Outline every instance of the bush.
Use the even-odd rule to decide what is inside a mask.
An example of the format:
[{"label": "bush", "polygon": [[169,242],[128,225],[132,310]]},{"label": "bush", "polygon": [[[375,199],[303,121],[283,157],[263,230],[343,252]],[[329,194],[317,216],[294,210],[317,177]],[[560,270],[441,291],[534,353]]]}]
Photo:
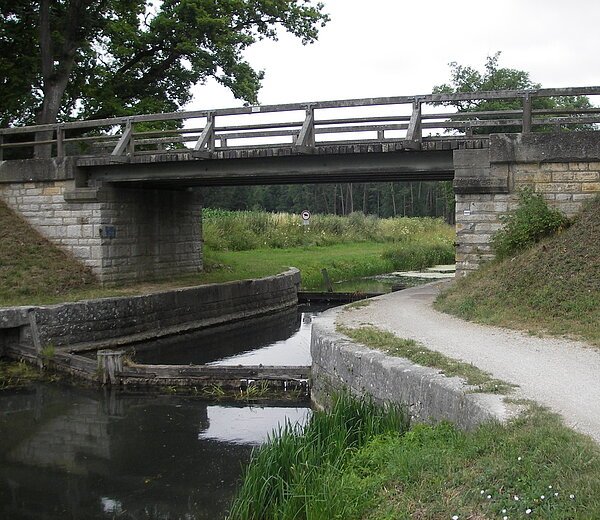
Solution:
[{"label": "bush", "polygon": [[560,231],[569,225],[569,219],[559,211],[549,208],[542,196],[533,192],[532,188],[524,188],[519,195],[519,203],[518,208],[502,219],[505,226],[492,237],[492,247],[497,259],[506,258],[526,249],[543,238]]}]

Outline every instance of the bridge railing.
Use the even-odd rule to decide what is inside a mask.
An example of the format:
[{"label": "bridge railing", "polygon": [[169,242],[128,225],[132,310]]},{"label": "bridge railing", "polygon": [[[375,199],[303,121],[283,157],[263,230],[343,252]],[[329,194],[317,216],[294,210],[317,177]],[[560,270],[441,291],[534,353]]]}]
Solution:
[{"label": "bridge railing", "polygon": [[[143,115],[0,129],[0,159],[22,158],[36,155],[61,157],[66,155],[107,156],[116,161],[123,161],[135,155],[187,153],[200,158],[212,156],[214,152],[234,149],[292,147],[300,153],[309,153],[320,145],[339,144],[402,142],[408,148],[417,148],[423,140],[484,138],[491,132],[507,132],[555,131],[563,129],[597,129],[600,122],[600,108],[534,108],[536,99],[600,95],[600,87],[569,88],[385,97],[243,107]],[[515,108],[507,110],[483,110],[477,108],[498,100],[510,102]]]}]

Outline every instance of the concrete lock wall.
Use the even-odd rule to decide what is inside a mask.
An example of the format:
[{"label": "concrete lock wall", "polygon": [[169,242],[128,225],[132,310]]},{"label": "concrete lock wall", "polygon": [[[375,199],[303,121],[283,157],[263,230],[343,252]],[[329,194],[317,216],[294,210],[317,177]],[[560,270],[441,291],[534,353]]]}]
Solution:
[{"label": "concrete lock wall", "polygon": [[92,269],[103,283],[141,280],[197,272],[202,269],[201,200],[199,192],[180,190],[114,188],[109,185],[91,188],[76,188],[73,170],[66,161],[48,160],[6,161],[0,164],[0,198],[44,236],[64,249]]},{"label": "concrete lock wall", "polygon": [[483,262],[493,258],[490,242],[494,233],[502,227],[502,217],[518,206],[519,190],[529,185],[536,193],[541,193],[551,206],[571,217],[580,210],[584,202],[600,193],[600,135],[595,132],[573,132],[558,134],[499,134],[490,136],[490,148],[486,150],[456,150],[454,154],[455,174],[457,247],[456,248],[457,276],[463,276],[475,269]]},{"label": "concrete lock wall", "polygon": [[32,344],[29,313],[34,315],[42,348],[49,345],[59,348],[76,349],[110,348],[142,341],[196,330],[210,326],[227,323],[279,310],[296,304],[300,275],[296,268],[281,274],[265,278],[199,286],[130,297],[107,298],[47,306],[6,308],[0,310],[0,346],[9,347],[11,343],[20,342],[26,345]]},{"label": "concrete lock wall", "polygon": [[318,405],[326,405],[333,394],[345,390],[356,396],[368,395],[381,404],[391,402],[407,406],[412,420],[419,422],[453,421],[461,429],[471,429],[490,420],[504,421],[516,411],[505,403],[502,396],[490,394],[477,393],[475,387],[469,386],[457,377],[447,377],[435,369],[418,365],[403,358],[390,356],[350,340],[335,330],[335,319],[337,308],[320,315],[313,323],[311,338],[312,374],[311,396]]}]

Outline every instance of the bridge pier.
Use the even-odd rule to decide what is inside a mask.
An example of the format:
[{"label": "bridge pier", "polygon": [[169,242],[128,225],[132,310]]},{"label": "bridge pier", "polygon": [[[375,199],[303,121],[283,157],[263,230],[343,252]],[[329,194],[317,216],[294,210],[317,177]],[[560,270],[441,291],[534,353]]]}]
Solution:
[{"label": "bridge pier", "polygon": [[600,139],[597,132],[571,132],[567,133],[494,134],[490,136],[489,149],[473,150],[455,150],[453,155],[455,169],[454,184],[456,195],[456,250],[457,276],[463,276],[478,268],[481,263],[493,258],[490,242],[493,234],[502,227],[502,217],[517,206],[519,191],[526,186],[543,195],[550,205],[571,217],[577,213],[584,202],[600,193]]},{"label": "bridge pier", "polygon": [[201,244],[201,198],[198,192],[189,190],[125,188],[108,185],[92,187],[77,187],[74,172],[66,160],[41,160],[13,161],[1,163],[0,198],[36,228],[41,234],[67,251],[92,269],[102,283],[110,284],[167,277],[196,272],[202,269]]}]

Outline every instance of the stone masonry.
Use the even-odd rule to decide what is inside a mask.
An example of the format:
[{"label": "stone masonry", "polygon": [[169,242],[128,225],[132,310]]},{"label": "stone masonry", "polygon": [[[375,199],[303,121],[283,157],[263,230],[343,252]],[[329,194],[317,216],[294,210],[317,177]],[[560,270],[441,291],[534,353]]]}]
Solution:
[{"label": "stone masonry", "polygon": [[202,267],[201,248],[201,200],[198,192],[182,190],[118,188],[107,186],[77,188],[75,179],[54,159],[46,169],[55,172],[54,178],[37,178],[35,165],[31,167],[32,161],[14,161],[0,163],[0,171],[5,174],[8,169],[11,175],[0,175],[0,199],[27,220],[36,230],[90,267],[104,284],[166,277],[199,271]]},{"label": "stone masonry", "polygon": [[456,251],[457,275],[462,276],[475,269],[483,262],[493,258],[490,242],[494,233],[502,227],[502,217],[517,206],[519,190],[527,186],[542,194],[549,204],[571,217],[579,211],[584,201],[600,194],[600,136],[593,132],[574,132],[558,134],[499,134],[490,136],[490,148],[486,150],[458,150],[454,152],[455,173],[457,246]]}]

